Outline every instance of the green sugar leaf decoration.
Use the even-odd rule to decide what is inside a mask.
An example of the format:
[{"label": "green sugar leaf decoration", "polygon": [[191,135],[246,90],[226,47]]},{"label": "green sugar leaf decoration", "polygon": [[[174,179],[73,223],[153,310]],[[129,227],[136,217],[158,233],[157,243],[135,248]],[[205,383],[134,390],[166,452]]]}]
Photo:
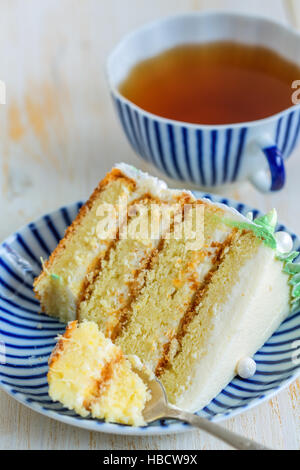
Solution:
[{"label": "green sugar leaf decoration", "polygon": [[274,209],[264,216],[256,218],[254,222],[255,224],[260,226],[267,230],[269,232],[273,234],[274,234],[277,223],[277,213],[275,209]]},{"label": "green sugar leaf decoration", "polygon": [[53,280],[60,281],[62,280],[61,276],[60,276],[56,274],[50,274],[50,276]]},{"label": "green sugar leaf decoration", "polygon": [[255,227],[253,230],[254,234],[264,242],[264,244],[274,250],[276,250],[277,246],[277,243],[275,238],[274,235],[265,228],[264,227],[258,228]]},{"label": "green sugar leaf decoration", "polygon": [[293,276],[293,275],[298,274],[300,273],[300,264],[296,263],[293,263],[289,262],[285,264],[284,268],[284,272],[289,274]]},{"label": "green sugar leaf decoration", "polygon": [[300,302],[300,298],[299,297],[297,298],[292,298],[291,303],[293,305],[299,302]]},{"label": "green sugar leaf decoration", "polygon": [[294,302],[292,302],[291,309],[291,313],[295,313],[299,311],[300,309],[300,299],[298,298],[297,300],[296,298]]},{"label": "green sugar leaf decoration", "polygon": [[272,249],[276,250],[277,246],[276,240],[274,236],[275,227],[277,222],[277,218],[276,211],[271,211],[270,213],[263,217],[256,219],[253,223],[243,222],[232,220],[226,218],[222,218],[222,222],[229,227],[236,228],[240,230],[245,230],[252,231],[256,237],[262,240],[266,245]]},{"label": "green sugar leaf decoration", "polygon": [[300,310],[300,264],[293,262],[299,256],[299,252],[294,251],[284,254],[278,254],[277,259],[283,263],[283,272],[291,276],[288,283],[292,287],[291,292],[291,308],[292,314]]},{"label": "green sugar leaf decoration", "polygon": [[[288,257],[287,255],[285,260],[283,260],[284,265],[283,272],[288,273],[286,274],[290,275],[289,285],[292,286],[291,293],[291,304],[292,314],[300,310],[300,263],[293,263],[292,261],[299,256],[299,252],[292,252]],[[277,259],[280,259],[279,255]]]},{"label": "green sugar leaf decoration", "polygon": [[291,263],[299,256],[299,252],[293,251],[290,253],[282,254],[278,254],[277,257],[278,260],[283,262],[286,263]]},{"label": "green sugar leaf decoration", "polygon": [[294,286],[298,284],[300,284],[300,273],[297,274],[293,275],[295,276],[292,276],[289,282],[290,285]]},{"label": "green sugar leaf decoration", "polygon": [[300,283],[296,285],[295,285],[293,289],[292,290],[292,296],[295,298],[300,298]]}]

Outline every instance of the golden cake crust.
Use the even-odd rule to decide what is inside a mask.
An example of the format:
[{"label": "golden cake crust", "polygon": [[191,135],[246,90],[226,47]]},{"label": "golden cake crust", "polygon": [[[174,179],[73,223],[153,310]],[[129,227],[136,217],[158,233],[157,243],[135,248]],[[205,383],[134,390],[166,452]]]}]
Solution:
[{"label": "golden cake crust", "polygon": [[41,302],[41,310],[46,313],[41,297],[38,292],[37,287],[40,281],[44,278],[46,274],[46,270],[50,269],[55,260],[57,259],[60,254],[66,247],[68,240],[73,236],[77,229],[82,223],[85,216],[91,209],[94,203],[107,185],[115,180],[122,179],[134,188],[135,188],[136,184],[134,180],[125,175],[121,170],[114,168],[100,182],[93,192],[89,199],[81,208],[77,216],[70,226],[67,229],[64,236],[50,256],[48,260],[44,264],[44,268],[40,275],[35,279],[33,285],[33,289],[37,299]]},{"label": "golden cake crust", "polygon": [[49,363],[49,369],[52,367],[59,358],[60,354],[62,354],[64,350],[65,344],[65,340],[69,339],[72,335],[73,331],[77,328],[77,321],[73,321],[68,324],[66,329],[64,335],[60,337],[49,358],[48,365]]}]

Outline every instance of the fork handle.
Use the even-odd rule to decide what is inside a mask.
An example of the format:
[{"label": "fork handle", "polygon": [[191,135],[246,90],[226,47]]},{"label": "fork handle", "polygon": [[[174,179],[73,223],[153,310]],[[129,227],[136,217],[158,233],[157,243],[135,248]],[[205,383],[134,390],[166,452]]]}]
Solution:
[{"label": "fork handle", "polygon": [[262,445],[242,436],[232,432],[204,418],[198,416],[192,413],[187,412],[176,408],[172,406],[169,406],[166,412],[166,417],[180,420],[188,423],[193,426],[202,430],[225,442],[234,448],[240,450],[270,450]]}]

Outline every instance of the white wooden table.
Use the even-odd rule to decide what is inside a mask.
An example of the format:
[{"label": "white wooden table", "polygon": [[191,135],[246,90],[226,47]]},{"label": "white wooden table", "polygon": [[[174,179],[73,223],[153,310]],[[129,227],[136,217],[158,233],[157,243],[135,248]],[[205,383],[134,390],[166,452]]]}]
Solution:
[{"label": "white wooden table", "polygon": [[[105,58],[112,47],[125,33],[145,22],[170,13],[209,8],[233,9],[245,12],[255,12],[300,27],[300,0],[219,0],[84,0],[0,0],[0,79],[7,83],[7,105],[0,105],[0,241],[20,226],[57,207],[87,197],[96,184],[116,161],[126,161],[146,170],[146,165],[136,157],[126,142],[113,110],[107,88],[104,71]],[[193,431],[185,434],[146,438],[112,436],[80,430],[43,417],[19,404],[4,393],[0,391],[0,449],[223,449],[228,448],[202,432]],[[227,428],[246,435],[276,449],[300,449],[300,380],[271,400],[223,424]],[[299,200],[300,148],[288,163],[288,181],[283,193],[272,195],[260,195],[247,184],[225,188],[222,193],[250,204],[264,211],[276,207],[283,222],[300,234]]]}]

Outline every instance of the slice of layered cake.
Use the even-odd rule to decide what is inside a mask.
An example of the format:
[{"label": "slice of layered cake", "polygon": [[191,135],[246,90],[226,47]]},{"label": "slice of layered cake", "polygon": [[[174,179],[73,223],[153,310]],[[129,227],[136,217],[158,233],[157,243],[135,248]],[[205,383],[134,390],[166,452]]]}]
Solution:
[{"label": "slice of layered cake", "polygon": [[69,323],[65,334],[61,336],[50,358],[48,375],[49,389],[49,394],[54,401],[59,401],[70,409],[74,409],[79,415],[86,417],[90,415],[94,418],[131,425],[140,426],[144,424],[142,412],[150,395],[143,381],[132,369],[130,361],[125,358],[120,348],[116,346],[100,332],[96,324],[91,322],[84,322],[78,325],[76,321]]},{"label": "slice of layered cake", "polygon": [[105,336],[110,339],[127,355],[134,354],[162,380],[171,402],[189,410],[201,409],[224,388],[237,373],[237,365],[241,359],[253,356],[276,329],[291,309],[291,301],[299,307],[299,271],[291,262],[296,254],[284,254],[292,249],[290,238],[281,247],[275,234],[276,216],[275,211],[253,222],[226,206],[203,199],[197,200],[190,192],[169,190],[165,184],[127,165],[121,164],[109,173],[86,204],[60,244],[44,267],[43,274],[35,281],[35,290],[45,312],[65,320],[89,321],[96,323]]}]

